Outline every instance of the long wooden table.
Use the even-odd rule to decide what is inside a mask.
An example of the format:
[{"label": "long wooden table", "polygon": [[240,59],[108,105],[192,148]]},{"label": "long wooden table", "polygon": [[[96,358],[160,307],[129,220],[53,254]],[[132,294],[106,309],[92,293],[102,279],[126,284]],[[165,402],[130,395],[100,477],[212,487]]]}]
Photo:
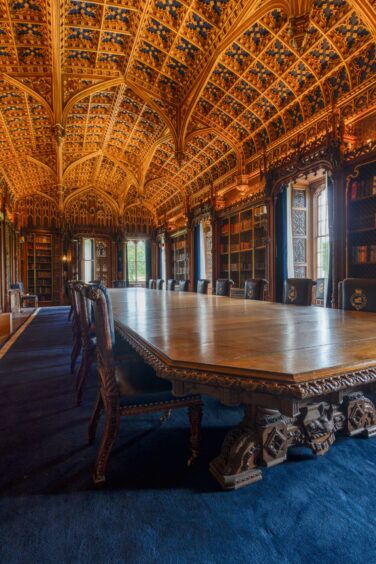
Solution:
[{"label": "long wooden table", "polygon": [[228,405],[245,404],[244,419],[226,435],[220,455],[211,462],[210,469],[224,489],[237,488],[262,478],[260,466],[271,466],[285,461],[289,445],[308,445],[316,455],[325,454],[335,439],[335,434],[339,429],[350,435],[361,434],[376,435],[376,408],[365,393],[376,389],[376,314],[327,309],[318,307],[303,307],[195,294],[138,289],[111,289],[115,326],[121,335],[156,371],[158,375],[171,381],[175,394],[200,393],[215,396]]}]

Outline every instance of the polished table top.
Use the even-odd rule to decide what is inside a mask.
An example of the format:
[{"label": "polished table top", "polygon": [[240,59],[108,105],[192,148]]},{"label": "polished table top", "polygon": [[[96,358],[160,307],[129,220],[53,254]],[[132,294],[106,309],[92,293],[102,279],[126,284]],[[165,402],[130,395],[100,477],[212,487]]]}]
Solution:
[{"label": "polished table top", "polygon": [[191,293],[159,291],[139,288],[110,289],[113,306],[115,324],[122,333],[134,337],[168,366],[192,369],[247,378],[270,378],[288,382],[303,382],[376,367],[376,314],[335,310],[318,307],[304,307]]}]

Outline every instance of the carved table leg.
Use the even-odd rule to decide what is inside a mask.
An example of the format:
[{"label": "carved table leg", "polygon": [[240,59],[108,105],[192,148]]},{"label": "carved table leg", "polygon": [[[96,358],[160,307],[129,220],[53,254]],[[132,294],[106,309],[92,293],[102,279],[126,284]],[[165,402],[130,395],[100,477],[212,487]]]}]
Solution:
[{"label": "carved table leg", "polygon": [[358,391],[347,394],[341,403],[330,403],[324,400],[310,403],[303,400],[300,406],[296,406],[296,415],[289,417],[283,415],[280,411],[259,406],[246,406],[244,419],[239,425],[228,432],[223,443],[220,455],[211,462],[210,471],[224,489],[236,489],[261,479],[259,465],[272,466],[283,462],[287,456],[287,451],[290,446],[305,445],[317,456],[325,455],[335,440],[335,433],[340,430],[351,436],[362,434],[368,437],[376,436],[376,409],[371,400]]},{"label": "carved table leg", "polygon": [[343,407],[346,419],[345,424],[345,430],[346,434],[353,436],[358,434],[362,434],[368,437],[372,437],[376,435],[376,409],[372,401],[364,396],[362,392],[356,392],[349,394],[344,398]]},{"label": "carved table leg", "polygon": [[244,418],[240,424],[228,432],[223,443],[220,455],[210,463],[210,471],[224,489],[237,489],[246,485],[262,479],[262,475],[261,470],[257,468],[257,464],[260,451],[260,446],[258,436],[252,418],[252,408],[246,405]]},{"label": "carved table leg", "polygon": [[195,462],[197,458],[199,453],[200,431],[201,427],[202,411],[202,404],[197,405],[189,406],[188,410],[190,425],[190,437],[191,451],[191,455],[188,461],[188,466],[190,466]]}]

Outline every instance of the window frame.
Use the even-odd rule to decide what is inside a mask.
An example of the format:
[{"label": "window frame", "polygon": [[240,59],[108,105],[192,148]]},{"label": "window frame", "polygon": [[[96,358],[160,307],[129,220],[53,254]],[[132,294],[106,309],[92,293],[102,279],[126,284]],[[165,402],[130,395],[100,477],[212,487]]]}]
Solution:
[{"label": "window frame", "polygon": [[[321,237],[318,233],[318,206],[319,198],[324,190],[327,190],[327,184],[325,179],[320,187],[313,187],[312,198],[312,254],[313,258],[312,263],[313,272],[312,270],[313,278],[316,280],[322,276],[318,277],[318,238]],[[328,226],[327,235],[330,245],[329,220],[329,210],[327,210],[328,218]]]},{"label": "window frame", "polygon": [[[142,285],[146,286],[146,240],[148,239],[142,238],[130,238],[125,241],[126,249],[126,268],[128,284],[131,286],[138,286]],[[144,247],[144,273],[145,271],[144,279],[140,280],[138,274],[138,243],[142,243]],[[134,264],[135,268],[134,270],[135,274],[135,279],[131,281],[129,277],[129,249],[128,244],[130,243],[134,244],[135,248]]]}]

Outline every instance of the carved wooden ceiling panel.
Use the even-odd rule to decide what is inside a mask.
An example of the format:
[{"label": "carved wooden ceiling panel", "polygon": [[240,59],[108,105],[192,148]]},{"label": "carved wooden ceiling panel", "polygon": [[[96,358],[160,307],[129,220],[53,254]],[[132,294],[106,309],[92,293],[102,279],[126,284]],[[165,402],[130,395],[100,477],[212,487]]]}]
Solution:
[{"label": "carved wooden ceiling panel", "polygon": [[[298,2],[262,0],[0,0],[0,186],[6,185],[16,199],[35,193],[44,193],[53,197],[62,211],[66,199],[88,187],[96,188],[122,210],[133,203],[145,201],[161,218],[173,210],[184,209],[189,197],[218,185],[232,174],[256,169],[256,162],[264,151],[284,152],[302,131],[315,132],[315,124],[327,117],[334,106],[344,110],[346,120],[366,109],[351,101],[357,96],[374,106],[376,14],[375,2],[371,0],[303,0]],[[296,17],[305,21],[301,35],[293,26]]]}]

